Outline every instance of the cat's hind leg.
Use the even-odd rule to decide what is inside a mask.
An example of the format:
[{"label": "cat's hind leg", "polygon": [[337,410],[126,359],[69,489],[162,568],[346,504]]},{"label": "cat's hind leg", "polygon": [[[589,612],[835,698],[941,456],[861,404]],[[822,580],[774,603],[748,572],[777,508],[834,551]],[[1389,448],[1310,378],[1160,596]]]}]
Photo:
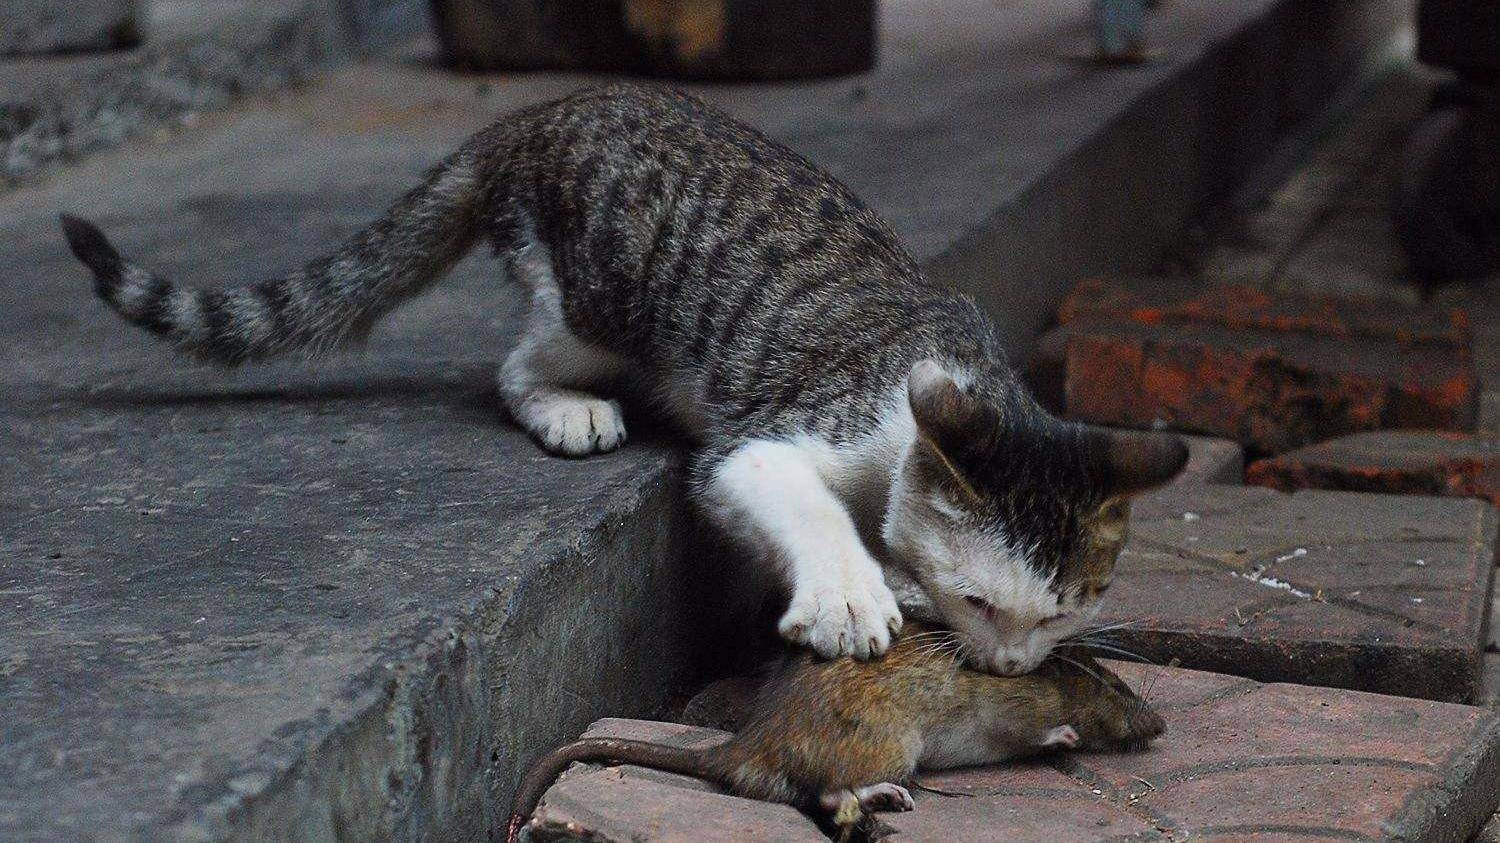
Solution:
[{"label": "cat's hind leg", "polygon": [[791,442],[757,439],[741,444],[721,459],[700,465],[694,472],[709,513],[747,548],[769,559],[786,579],[792,593],[790,605],[778,624],[782,636],[830,658],[849,654],[862,659],[883,654],[901,623],[900,612],[879,566],[866,549],[843,502],[827,487],[810,456]]},{"label": "cat's hind leg", "polygon": [[626,363],[617,355],[583,341],[571,332],[564,319],[560,291],[552,272],[550,257],[543,246],[532,244],[511,259],[512,270],[532,293],[522,336],[498,372],[499,392],[513,419],[551,453],[574,457],[614,450],[626,442],[626,432],[619,402],[589,393],[587,388],[618,376]]}]

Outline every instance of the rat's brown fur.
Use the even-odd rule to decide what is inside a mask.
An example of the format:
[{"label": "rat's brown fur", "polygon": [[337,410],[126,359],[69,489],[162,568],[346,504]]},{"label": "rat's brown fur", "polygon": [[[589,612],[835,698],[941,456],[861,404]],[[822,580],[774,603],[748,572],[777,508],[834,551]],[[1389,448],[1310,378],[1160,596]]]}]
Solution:
[{"label": "rat's brown fur", "polygon": [[1117,677],[1078,647],[1063,647],[1032,674],[1009,677],[991,675],[963,667],[950,645],[949,634],[910,624],[883,659],[861,662],[848,657],[827,662],[805,654],[792,659],[765,684],[744,727],[729,742],[709,748],[682,748],[622,739],[590,738],[570,744],[545,757],[527,774],[517,794],[512,821],[512,839],[557,775],[574,761],[623,761],[718,781],[737,795],[810,807],[828,804],[827,795],[855,791],[877,783],[905,781],[917,768],[934,769],[998,762],[1038,752],[1059,742],[1050,736],[1061,727],[1073,727],[1080,747],[1138,749],[1163,732],[1165,723]]}]

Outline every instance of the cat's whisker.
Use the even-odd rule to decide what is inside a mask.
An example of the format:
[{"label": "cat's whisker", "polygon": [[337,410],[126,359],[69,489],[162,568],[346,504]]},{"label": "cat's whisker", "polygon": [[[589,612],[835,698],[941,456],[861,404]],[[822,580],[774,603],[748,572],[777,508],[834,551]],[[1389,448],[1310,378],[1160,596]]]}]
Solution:
[{"label": "cat's whisker", "polygon": [[947,630],[931,630],[904,636],[900,640],[903,642],[912,642],[935,638],[940,638],[955,637],[957,633]]},{"label": "cat's whisker", "polygon": [[1109,683],[1105,682],[1098,673],[1082,663],[1069,657],[1059,654],[1054,654],[1058,659],[1074,666],[1107,687],[1110,687]]},{"label": "cat's whisker", "polygon": [[1110,644],[1106,644],[1098,641],[1082,641],[1091,649],[1095,649],[1120,655],[1148,664],[1159,664],[1159,663],[1143,654]]},{"label": "cat's whisker", "polygon": [[1131,627],[1139,624],[1140,620],[1133,619],[1100,626],[1084,628],[1062,640],[1067,641],[1075,640],[1103,633]]}]

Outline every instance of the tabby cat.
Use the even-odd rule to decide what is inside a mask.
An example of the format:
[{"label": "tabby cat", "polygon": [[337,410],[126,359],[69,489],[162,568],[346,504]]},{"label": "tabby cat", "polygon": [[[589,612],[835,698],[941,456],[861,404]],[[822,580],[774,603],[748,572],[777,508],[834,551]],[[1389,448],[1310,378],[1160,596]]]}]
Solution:
[{"label": "tabby cat", "polygon": [[927,285],[916,262],[881,218],[833,178],[787,148],[686,93],[614,85],[516,111],[477,133],[380,218],[331,254],[279,278],[223,291],[175,285],[123,259],[91,223],[62,216],[70,248],[95,273],[97,293],[118,313],[193,357],[232,365],[302,349],[323,350],[361,341],[383,315],[435,282],[480,239],[487,239],[530,297],[522,338],[498,371],[499,392],[512,417],[551,453],[576,457],[618,448],[627,438],[620,405],[598,389],[623,377],[636,381],[693,437],[690,489],[707,514],[785,579],[791,599],[778,625],[783,636],[826,656],[883,654],[903,620],[880,567],[896,566],[916,581],[960,637],[973,664],[1004,675],[1029,671],[1063,638],[1090,620],[1111,580],[1132,495],[1170,480],[1187,458],[1180,439],[1159,434],[1106,434],[1058,421],[1039,408],[1008,369],[986,315],[969,298]]}]

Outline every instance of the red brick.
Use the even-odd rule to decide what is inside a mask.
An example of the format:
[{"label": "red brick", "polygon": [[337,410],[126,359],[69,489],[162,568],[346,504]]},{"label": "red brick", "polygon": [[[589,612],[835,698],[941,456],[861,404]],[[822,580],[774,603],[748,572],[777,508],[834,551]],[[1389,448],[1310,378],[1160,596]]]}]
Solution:
[{"label": "red brick", "polygon": [[1281,332],[1391,339],[1404,343],[1434,343],[1465,349],[1472,341],[1467,311],[1459,308],[1411,307],[1380,300],[1274,292],[1239,286],[1213,286],[1205,288],[1177,279],[1155,277],[1128,279],[1089,278],[1073,288],[1058,310],[1058,324],[1091,323],[1133,323],[1141,325],[1196,324]]},{"label": "red brick", "polygon": [[1500,436],[1430,431],[1385,431],[1356,434],[1310,446],[1251,464],[1245,482],[1288,491],[1311,488],[1394,494],[1438,495],[1481,498],[1500,506]]},{"label": "red brick", "polygon": [[[1168,720],[1168,731],[1148,752],[1119,754],[1063,754],[1050,759],[1050,767],[1018,766],[922,775],[919,783],[943,792],[916,789],[917,811],[881,817],[896,833],[884,839],[896,843],[966,839],[1103,840],[1130,834],[1176,839],[1249,840],[1365,839],[1464,840],[1480,826],[1500,795],[1500,726],[1485,709],[1293,685],[1268,685],[1195,671],[1116,664],[1111,666],[1137,688],[1148,688],[1151,701]],[[989,832],[973,839],[957,834],[971,829]],[[1109,810],[1101,823],[1098,806]]]},{"label": "red brick", "polygon": [[1478,383],[1468,353],[1437,345],[1404,345],[1394,340],[1276,333],[1190,325],[1159,327],[1089,325],[1067,328],[1062,398],[1066,416],[1091,423],[1141,428],[1164,425],[1182,431],[1232,438],[1255,450],[1275,453],[1351,432],[1384,428],[1472,429],[1477,409]]},{"label": "red brick", "polygon": [[[882,840],[897,842],[984,840],[1056,842],[1144,839],[1282,840],[1339,839],[1465,840],[1479,828],[1500,800],[1500,721],[1487,709],[1331,689],[1272,684],[1198,671],[1111,662],[1112,667],[1168,719],[1168,731],[1149,751],[1129,753],[1066,753],[1028,762],[918,775],[915,812],[880,814]],[[532,830],[535,840],[580,839],[599,841],[755,840],[825,841],[811,822],[789,808],[730,797],[696,780],[627,766],[602,768],[578,765],[548,791]],[[594,724],[588,734],[699,744],[727,739],[727,733],[642,721],[608,720]]]},{"label": "red brick", "polygon": [[[740,798],[723,793],[720,789],[694,779],[626,765],[605,767],[574,765],[547,791],[527,830],[530,841],[587,840],[597,843],[698,843],[723,840],[784,841],[788,843],[827,843],[828,838],[805,816],[789,806]],[[597,722],[585,733],[687,745],[702,745],[727,739],[727,733],[662,723],[610,719]]]},{"label": "red brick", "polygon": [[1157,830],[1152,821],[1109,801],[1073,777],[1039,761],[918,776],[921,787],[911,789],[918,807],[910,813],[879,815],[880,822],[895,832],[880,839],[889,843],[948,843],[952,841],[1042,841],[1062,843],[1131,839],[1136,835],[1149,837]]},{"label": "red brick", "polygon": [[1500,724],[1487,709],[1303,686],[1230,681],[1219,675],[1138,666],[1112,665],[1132,684],[1148,683],[1151,701],[1169,722],[1168,732],[1146,753],[1063,756],[1058,766],[1088,785],[1150,817],[1159,829],[1220,839],[1219,834],[1257,839],[1362,836],[1366,839],[1463,840],[1475,831],[1500,797]]},{"label": "red brick", "polygon": [[1485,625],[1496,544],[1496,510],[1477,501],[1311,491],[1288,496],[1262,488],[1202,485],[1172,487],[1139,500],[1132,512],[1131,534],[1099,623],[1130,624],[1109,634],[1117,644],[1151,659],[1271,681],[1287,681],[1465,702],[1479,694]]}]

